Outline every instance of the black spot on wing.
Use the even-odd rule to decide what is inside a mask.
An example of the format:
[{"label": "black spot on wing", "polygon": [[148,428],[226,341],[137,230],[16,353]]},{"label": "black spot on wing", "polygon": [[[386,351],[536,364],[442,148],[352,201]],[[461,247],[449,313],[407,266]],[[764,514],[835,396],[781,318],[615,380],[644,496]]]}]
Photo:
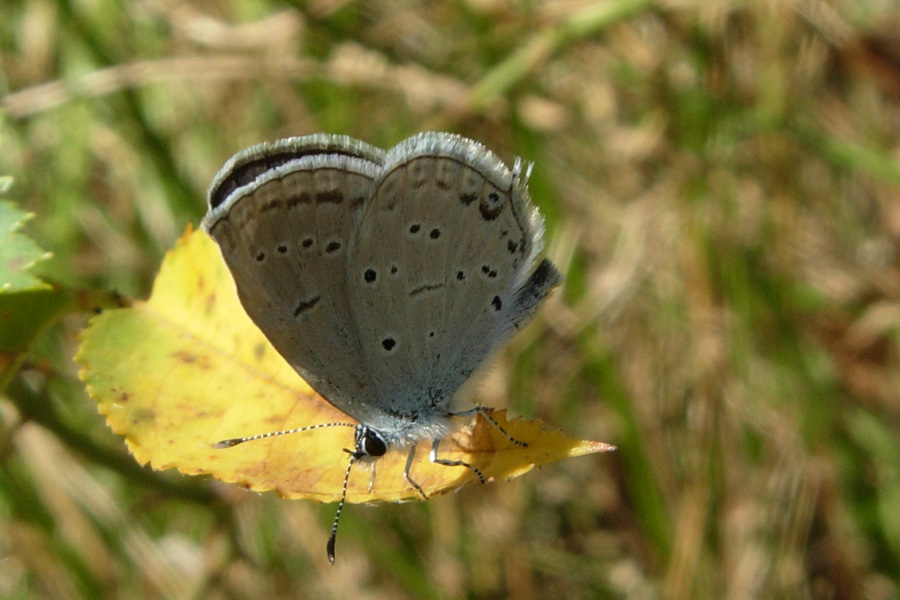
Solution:
[{"label": "black spot on wing", "polygon": [[298,316],[302,313],[307,311],[313,308],[320,300],[320,296],[317,296],[307,300],[301,300],[293,312],[294,317]]},{"label": "black spot on wing", "polygon": [[412,289],[409,293],[409,297],[414,297],[427,292],[433,291],[439,289],[443,287],[444,283],[434,283],[432,284],[424,284]]},{"label": "black spot on wing", "polygon": [[459,196],[460,202],[465,205],[468,206],[477,199],[477,195],[474,193],[464,193]]},{"label": "black spot on wing", "polygon": [[503,201],[499,195],[495,192],[492,192],[479,203],[479,210],[483,219],[487,221],[493,221],[501,214],[503,206]]}]

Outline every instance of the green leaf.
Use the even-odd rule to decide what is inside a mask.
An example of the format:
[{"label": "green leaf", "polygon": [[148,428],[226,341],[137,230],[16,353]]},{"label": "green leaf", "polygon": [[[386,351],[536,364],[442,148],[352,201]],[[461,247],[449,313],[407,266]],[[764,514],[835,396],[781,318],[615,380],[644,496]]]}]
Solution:
[{"label": "green leaf", "polygon": [[[28,237],[19,232],[22,225],[34,215],[19,211],[12,203],[0,199],[0,293],[7,293],[51,288],[50,286],[28,272],[36,263],[49,257],[50,253],[42,249]],[[10,186],[11,177],[0,178],[0,194]]]},{"label": "green leaf", "polygon": [[72,305],[71,295],[60,289],[50,289],[47,286],[14,293],[0,293],[0,390],[4,389],[14,374],[26,359],[35,342],[60,315]]}]

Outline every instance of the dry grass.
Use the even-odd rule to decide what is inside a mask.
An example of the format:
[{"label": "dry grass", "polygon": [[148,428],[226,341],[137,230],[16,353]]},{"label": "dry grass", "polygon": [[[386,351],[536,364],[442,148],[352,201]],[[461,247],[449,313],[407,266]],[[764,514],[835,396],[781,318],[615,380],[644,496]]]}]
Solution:
[{"label": "dry grass", "polygon": [[[11,0],[0,6],[0,172],[17,178],[8,196],[36,215],[28,232],[56,256],[43,273],[81,300],[41,338],[0,400],[0,597],[49,598],[548,598],[892,598],[900,594],[900,202],[900,10],[890,2],[795,0],[728,2],[609,0],[409,2],[317,0],[293,6],[271,2],[64,2]],[[318,131],[344,132],[384,147],[424,129],[447,129],[480,139],[508,159],[518,154],[536,162],[531,192],[548,217],[549,254],[567,272],[567,283],[531,328],[504,350],[479,392],[484,403],[540,417],[574,434],[616,443],[618,453],[569,461],[516,480],[418,504],[353,507],[345,513],[338,564],[328,568],[323,548],[332,508],[259,496],[208,481],[141,472],[126,455],[122,441],[109,434],[76,380],[71,357],[97,290],[144,297],[163,253],[189,221],[198,222],[208,179],[230,154],[257,141]]]}]

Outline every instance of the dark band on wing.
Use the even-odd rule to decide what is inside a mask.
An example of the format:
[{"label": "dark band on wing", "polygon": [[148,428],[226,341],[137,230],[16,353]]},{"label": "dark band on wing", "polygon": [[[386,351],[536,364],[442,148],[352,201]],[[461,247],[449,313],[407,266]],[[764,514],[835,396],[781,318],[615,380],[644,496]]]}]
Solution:
[{"label": "dark band on wing", "polygon": [[277,153],[261,157],[236,166],[210,195],[210,208],[215,208],[222,204],[234,190],[250,183],[260,176],[268,171],[305,156],[318,155],[340,155],[361,158],[367,158],[357,153],[346,151],[336,148],[324,148],[318,147]]},{"label": "dark band on wing", "polygon": [[552,262],[548,259],[543,259],[528,279],[515,293],[513,305],[512,325],[517,328],[524,324],[532,315],[542,300],[548,295],[551,290],[561,282],[562,277]]}]

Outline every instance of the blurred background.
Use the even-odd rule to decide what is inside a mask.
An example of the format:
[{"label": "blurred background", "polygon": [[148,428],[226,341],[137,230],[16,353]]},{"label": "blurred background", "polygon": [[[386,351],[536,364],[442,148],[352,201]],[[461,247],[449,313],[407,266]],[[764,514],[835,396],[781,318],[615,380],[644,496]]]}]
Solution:
[{"label": "blurred background", "polygon": [[[54,256],[36,269],[54,290],[0,299],[8,346],[0,354],[0,598],[25,598],[669,598],[890,599],[900,594],[900,6],[891,0],[605,0],[346,1],[4,0],[0,5],[0,174],[15,178],[3,196],[33,217],[23,231]],[[324,549],[334,507],[252,493],[210,480],[142,469],[109,430],[81,386],[72,357],[89,316],[116,298],[146,298],[165,250],[204,213],[205,187],[228,156],[256,142],[321,131],[345,133],[385,148],[420,130],[455,131],[483,142],[509,162],[517,155],[535,162],[531,193],[548,219],[548,253],[567,277],[533,324],[501,352],[479,389],[479,399],[577,435],[618,445],[616,453],[571,459],[508,482],[468,488],[457,495],[402,505],[351,506],[344,512],[337,565],[328,567]]]}]

